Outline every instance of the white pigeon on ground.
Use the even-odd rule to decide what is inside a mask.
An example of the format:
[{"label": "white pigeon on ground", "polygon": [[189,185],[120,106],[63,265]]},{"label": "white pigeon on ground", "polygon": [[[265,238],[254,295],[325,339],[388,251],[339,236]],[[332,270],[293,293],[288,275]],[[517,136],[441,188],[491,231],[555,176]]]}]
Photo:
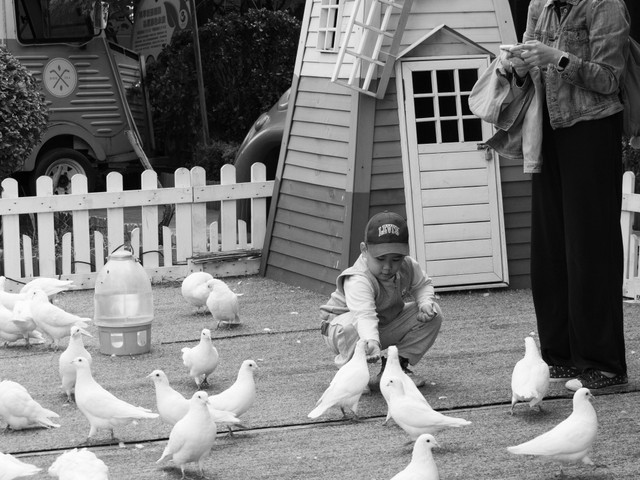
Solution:
[{"label": "white pigeon on ground", "polygon": [[27,348],[30,346],[30,340],[32,332],[36,330],[37,326],[33,319],[33,315],[31,311],[31,303],[27,300],[20,300],[16,302],[12,311],[13,317],[12,321],[21,332],[25,340]]},{"label": "white pigeon on ground", "polygon": [[525,338],[525,356],[515,364],[512,374],[511,385],[512,393],[510,414],[512,414],[516,403],[521,402],[529,402],[530,409],[537,405],[541,410],[541,403],[548,390],[550,379],[549,367],[542,358],[535,340],[530,336]]},{"label": "white pigeon on ground", "polygon": [[[225,412],[229,412],[238,418],[251,408],[255,402],[256,398],[256,387],[254,375],[255,371],[258,367],[254,360],[246,359],[241,365],[234,383],[227,389],[217,394],[211,395],[209,399],[210,408]],[[223,421],[228,424],[236,422]],[[229,434],[232,430],[229,426]]]},{"label": "white pigeon on ground", "polygon": [[107,465],[92,452],[86,448],[79,450],[75,448],[61,454],[48,469],[49,476],[56,477],[60,480],[108,480],[109,478]]},{"label": "white pigeon on ground", "polygon": [[317,402],[315,407],[308,415],[309,418],[317,418],[330,408],[337,405],[343,413],[343,417],[347,416],[345,408],[351,409],[356,419],[358,418],[357,414],[358,402],[369,381],[369,372],[367,364],[365,349],[366,344],[365,340],[359,339],[356,345],[353,357],[337,371],[329,386],[325,391]]},{"label": "white pigeon on ground", "polygon": [[168,442],[161,457],[155,463],[159,463],[166,459],[170,459],[181,468],[183,479],[185,475],[184,467],[188,463],[197,462],[200,474],[204,477],[204,459],[210,452],[215,442],[217,433],[217,426],[211,419],[208,408],[208,394],[203,391],[197,391],[189,401],[189,409],[186,415],[175,424],[171,431]]},{"label": "white pigeon on ground", "polygon": [[181,294],[186,301],[198,309],[206,307],[206,302],[211,290],[206,283],[214,278],[212,275],[206,272],[193,272],[184,279],[181,285]]},{"label": "white pigeon on ground", "polygon": [[48,409],[44,408],[36,401],[31,396],[25,387],[18,383],[8,380],[0,381],[0,419],[7,423],[9,428],[16,430],[44,427],[45,428],[56,428],[60,426],[49,419],[51,418],[59,418],[58,414]]},{"label": "white pigeon on ground", "polygon": [[[387,382],[391,378],[398,378],[402,380],[405,393],[424,403],[431,408],[429,403],[410,377],[402,370],[399,359],[399,353],[397,347],[393,345],[388,347],[386,364],[380,379],[380,390],[387,404],[389,403],[390,389]],[[385,423],[391,418],[388,410]]]},{"label": "white pigeon on ground", "polygon": [[7,292],[3,289],[0,289],[0,304],[4,305],[8,310],[13,310],[16,302],[22,300],[29,300],[31,296],[27,293],[17,293]]},{"label": "white pigeon on ground", "polygon": [[597,435],[598,423],[596,411],[591,403],[593,396],[588,388],[580,388],[573,396],[573,411],[567,418],[550,430],[528,441],[516,446],[506,447],[510,453],[521,455],[531,455],[562,463],[573,463],[582,462],[589,465],[594,465],[589,456],[594,441]]},{"label": "white pigeon on ground", "polygon": [[430,434],[422,434],[416,440],[413,448],[411,461],[406,468],[391,478],[391,480],[440,480],[438,469],[433,457],[432,448],[439,446],[434,437]]},{"label": "white pigeon on ground", "polygon": [[409,436],[414,442],[421,434],[428,433],[434,435],[442,430],[449,428],[455,428],[470,425],[471,422],[461,418],[447,416],[433,409],[429,406],[413,397],[405,393],[402,380],[396,377],[388,380],[387,385],[391,387],[388,406],[391,417]]},{"label": "white pigeon on ground", "polygon": [[201,332],[200,343],[194,347],[188,347],[182,348],[182,355],[183,363],[189,370],[189,374],[194,380],[198,388],[208,385],[207,378],[210,374],[214,372],[218,365],[219,361],[219,354],[212,342],[210,330],[205,328]]},{"label": "white pigeon on ground", "polygon": [[34,290],[39,289],[44,291],[51,300],[56,294],[73,289],[79,288],[73,284],[73,280],[64,280],[46,277],[35,277],[21,288],[20,293],[28,293]]},{"label": "white pigeon on ground", "polygon": [[214,320],[217,324],[216,328],[221,325],[226,326],[236,326],[240,324],[238,295],[229,288],[223,281],[216,279],[212,279],[207,282],[210,292],[206,301],[206,305]]},{"label": "white pigeon on ground", "polygon": [[74,324],[83,328],[87,328],[92,319],[87,317],[83,317],[70,313],[55,305],[51,304],[45,292],[41,290],[37,289],[29,293],[31,297],[31,307],[33,318],[39,330],[52,340],[52,346],[56,351],[59,347],[59,341],[64,338],[70,335],[70,327]]},{"label": "white pigeon on ground", "polygon": [[189,408],[189,402],[184,396],[172,388],[166,374],[161,370],[158,369],[151,372],[147,377],[152,379],[155,389],[157,410],[161,420],[165,423],[173,426],[186,414]]},{"label": "white pigeon on ground", "polygon": [[[147,377],[153,380],[155,388],[157,409],[161,419],[163,422],[173,426],[186,414],[189,408],[189,401],[181,394],[172,388],[166,375],[162,370],[154,370]],[[216,409],[209,405],[210,412],[213,422],[218,423],[237,424],[241,422],[233,413]]]},{"label": "white pigeon on ground", "polygon": [[130,404],[118,398],[105,389],[94,380],[89,362],[86,358],[78,357],[72,361],[77,370],[75,389],[76,405],[90,423],[90,430],[87,440],[91,439],[99,429],[105,429],[110,431],[112,440],[116,440],[114,433],[114,428],[136,422],[137,420],[157,418],[159,415],[148,409]]},{"label": "white pigeon on ground", "polygon": [[0,452],[0,480],[12,480],[28,476],[34,475],[41,471],[41,468],[39,468],[34,465],[23,462],[10,454],[7,454]]},{"label": "white pigeon on ground", "polygon": [[13,343],[24,339],[27,345],[44,343],[45,339],[40,332],[36,330],[32,330],[25,334],[25,325],[15,322],[16,317],[13,311],[0,304],[0,340],[5,344]]},{"label": "white pigeon on ground", "polygon": [[72,361],[78,357],[84,357],[91,366],[92,360],[91,354],[85,349],[82,338],[82,334],[92,338],[91,333],[76,325],[70,326],[70,337],[68,345],[64,352],[62,352],[59,358],[59,373],[61,380],[61,387],[66,394],[68,402],[71,402],[71,396],[75,388],[76,374],[76,368]]}]

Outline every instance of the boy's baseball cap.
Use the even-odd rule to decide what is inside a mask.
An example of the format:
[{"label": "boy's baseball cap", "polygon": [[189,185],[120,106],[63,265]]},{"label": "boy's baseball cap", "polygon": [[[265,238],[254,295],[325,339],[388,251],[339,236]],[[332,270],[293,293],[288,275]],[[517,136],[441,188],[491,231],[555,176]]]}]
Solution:
[{"label": "boy's baseball cap", "polygon": [[407,223],[399,214],[393,212],[385,211],[373,216],[368,222],[365,229],[365,240],[369,253],[374,257],[391,254],[409,255],[409,237]]}]

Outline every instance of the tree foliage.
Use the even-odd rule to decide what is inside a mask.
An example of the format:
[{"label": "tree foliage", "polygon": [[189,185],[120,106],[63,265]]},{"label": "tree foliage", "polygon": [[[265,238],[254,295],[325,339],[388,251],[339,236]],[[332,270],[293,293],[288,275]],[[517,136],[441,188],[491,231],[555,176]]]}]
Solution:
[{"label": "tree foliage", "polygon": [[[258,9],[249,11],[244,15],[233,13],[215,17],[199,28],[199,35],[209,129],[211,139],[226,142],[240,142],[258,116],[270,107],[291,84],[301,22],[284,12]],[[169,155],[178,155],[186,161],[200,139],[200,120],[195,59],[191,31],[184,31],[173,37],[172,41],[149,67],[147,76],[158,145]]]},{"label": "tree foliage", "polygon": [[0,119],[0,182],[22,167],[31,150],[39,141],[48,119],[48,112],[44,97],[35,79],[21,63],[3,47],[0,46]]}]

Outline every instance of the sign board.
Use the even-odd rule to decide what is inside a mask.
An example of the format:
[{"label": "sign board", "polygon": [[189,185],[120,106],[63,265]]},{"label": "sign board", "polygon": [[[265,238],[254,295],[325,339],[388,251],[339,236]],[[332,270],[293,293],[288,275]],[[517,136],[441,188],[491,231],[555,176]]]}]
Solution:
[{"label": "sign board", "polygon": [[133,31],[132,48],[136,52],[145,56],[147,63],[154,61],[165,46],[170,44],[173,35],[191,26],[191,14],[188,0],[141,0],[136,11]]}]

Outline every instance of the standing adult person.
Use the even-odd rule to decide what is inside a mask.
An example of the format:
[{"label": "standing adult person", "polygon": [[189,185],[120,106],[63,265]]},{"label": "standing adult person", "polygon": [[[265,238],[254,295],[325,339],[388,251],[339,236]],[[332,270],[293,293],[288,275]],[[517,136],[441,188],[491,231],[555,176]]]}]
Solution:
[{"label": "standing adult person", "polygon": [[546,100],[543,111],[542,169],[532,177],[531,282],[543,358],[549,364],[552,380],[566,381],[566,388],[576,391],[581,387],[597,389],[626,384],[627,378],[622,306],[623,250],[620,226],[622,167],[621,139],[623,106],[619,96],[629,38],[629,16],[623,0],[532,0],[529,5],[524,41],[521,50],[507,56],[504,66],[513,72],[515,89],[528,83],[528,70],[535,66],[541,68]]}]

